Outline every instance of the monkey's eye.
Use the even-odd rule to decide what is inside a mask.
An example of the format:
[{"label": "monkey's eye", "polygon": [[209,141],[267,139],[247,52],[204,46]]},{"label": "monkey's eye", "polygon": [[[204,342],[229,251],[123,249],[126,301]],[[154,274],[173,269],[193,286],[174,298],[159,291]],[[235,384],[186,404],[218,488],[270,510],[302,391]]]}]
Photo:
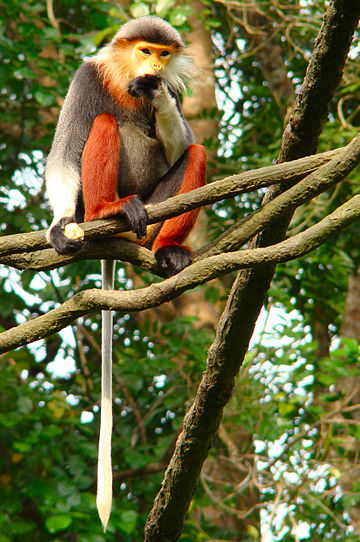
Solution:
[{"label": "monkey's eye", "polygon": [[151,54],[149,49],[145,48],[143,48],[142,47],[141,52],[146,55],[150,55]]},{"label": "monkey's eye", "polygon": [[168,57],[170,53],[167,51],[165,50],[161,52],[160,55],[162,57]]}]

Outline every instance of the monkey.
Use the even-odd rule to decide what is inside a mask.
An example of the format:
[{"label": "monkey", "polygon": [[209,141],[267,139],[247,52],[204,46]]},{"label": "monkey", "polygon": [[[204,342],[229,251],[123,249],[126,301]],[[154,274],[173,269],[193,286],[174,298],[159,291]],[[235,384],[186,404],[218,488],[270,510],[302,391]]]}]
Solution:
[{"label": "monkey", "polygon": [[[109,44],[81,65],[74,76],[60,113],[51,149],[47,159],[45,172],[47,193],[54,216],[47,233],[47,240],[59,254],[70,254],[80,250],[84,242],[84,234],[78,223],[111,217],[124,219],[128,225],[133,240],[152,250],[158,263],[163,269],[166,276],[173,276],[191,263],[191,249],[183,244],[196,221],[198,209],[153,225],[147,225],[146,204],[161,202],[174,195],[183,193],[204,185],[206,173],[206,153],[204,147],[195,143],[193,133],[183,114],[180,98],[194,77],[196,69],[180,35],[168,22],[156,16],[146,16],[130,20],[122,25]],[[101,409],[97,482],[97,508],[105,531],[111,511],[112,497],[111,439],[112,425],[112,387],[111,383],[112,345],[112,311],[102,311],[102,376]],[[104,260],[102,264],[103,289],[114,289],[114,261]]]}]

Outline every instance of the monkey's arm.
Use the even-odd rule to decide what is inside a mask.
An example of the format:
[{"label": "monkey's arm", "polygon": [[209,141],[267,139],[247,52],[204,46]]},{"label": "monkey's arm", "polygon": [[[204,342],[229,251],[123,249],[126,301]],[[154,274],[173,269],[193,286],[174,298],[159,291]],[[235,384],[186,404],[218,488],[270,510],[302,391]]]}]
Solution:
[{"label": "monkey's arm", "polygon": [[131,96],[138,97],[143,97],[152,102],[154,108],[155,116],[155,126],[157,138],[162,144],[167,162],[170,168],[174,164],[194,140],[192,131],[183,114],[178,96],[170,90],[166,84],[159,76],[153,75],[146,75],[136,77],[131,81],[128,87],[128,91]]},{"label": "monkey's arm", "polygon": [[162,142],[167,160],[170,166],[174,164],[190,144],[194,142],[193,134],[182,112],[178,97],[175,95],[171,94],[165,83],[161,83],[160,87],[154,94],[153,104],[155,109],[156,127],[157,138]]}]

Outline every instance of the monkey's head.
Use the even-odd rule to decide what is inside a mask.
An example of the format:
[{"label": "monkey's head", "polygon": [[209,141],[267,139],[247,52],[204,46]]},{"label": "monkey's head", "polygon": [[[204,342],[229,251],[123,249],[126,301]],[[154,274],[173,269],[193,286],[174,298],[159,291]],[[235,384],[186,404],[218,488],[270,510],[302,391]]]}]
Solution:
[{"label": "monkey's head", "polygon": [[111,43],[115,45],[118,43],[121,44],[122,40],[126,40],[128,42],[135,42],[139,40],[142,40],[149,43],[153,43],[168,46],[173,46],[178,50],[184,49],[184,43],[180,35],[169,23],[157,16],[144,16],[129,21],[122,26],[114,37]]},{"label": "monkey's head", "polygon": [[136,77],[151,76],[163,79],[167,83],[177,92],[183,92],[195,75],[195,68],[191,57],[187,54],[183,40],[177,31],[166,21],[156,16],[146,16],[131,20],[122,26],[109,44],[97,55],[100,60],[111,65],[113,75],[116,63],[117,67],[117,81],[122,77],[124,85],[128,83]]}]

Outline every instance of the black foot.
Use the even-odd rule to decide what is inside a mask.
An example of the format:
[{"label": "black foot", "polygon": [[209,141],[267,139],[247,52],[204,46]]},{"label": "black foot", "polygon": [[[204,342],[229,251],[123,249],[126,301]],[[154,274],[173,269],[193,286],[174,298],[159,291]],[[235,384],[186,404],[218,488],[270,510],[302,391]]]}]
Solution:
[{"label": "black foot", "polygon": [[138,196],[134,196],[126,200],[125,200],[121,208],[119,215],[126,220],[131,230],[136,234],[138,239],[140,239],[146,235],[146,229],[148,218],[144,205],[140,198]]},{"label": "black foot", "polygon": [[157,76],[149,75],[135,77],[128,85],[128,91],[130,95],[137,98],[144,97],[151,99],[154,97],[154,93],[158,88],[161,82],[161,78]]},{"label": "black foot", "polygon": [[71,254],[79,251],[82,247],[84,242],[82,238],[76,239],[71,239],[65,235],[65,225],[75,222],[73,217],[64,217],[53,227],[51,229],[49,233],[49,239],[51,244],[57,253],[62,255]]},{"label": "black foot", "polygon": [[169,246],[158,249],[155,253],[155,257],[157,261],[166,272],[166,275],[169,277],[178,273],[186,267],[191,264],[191,256],[190,252],[186,247],[173,245],[175,246]]}]

